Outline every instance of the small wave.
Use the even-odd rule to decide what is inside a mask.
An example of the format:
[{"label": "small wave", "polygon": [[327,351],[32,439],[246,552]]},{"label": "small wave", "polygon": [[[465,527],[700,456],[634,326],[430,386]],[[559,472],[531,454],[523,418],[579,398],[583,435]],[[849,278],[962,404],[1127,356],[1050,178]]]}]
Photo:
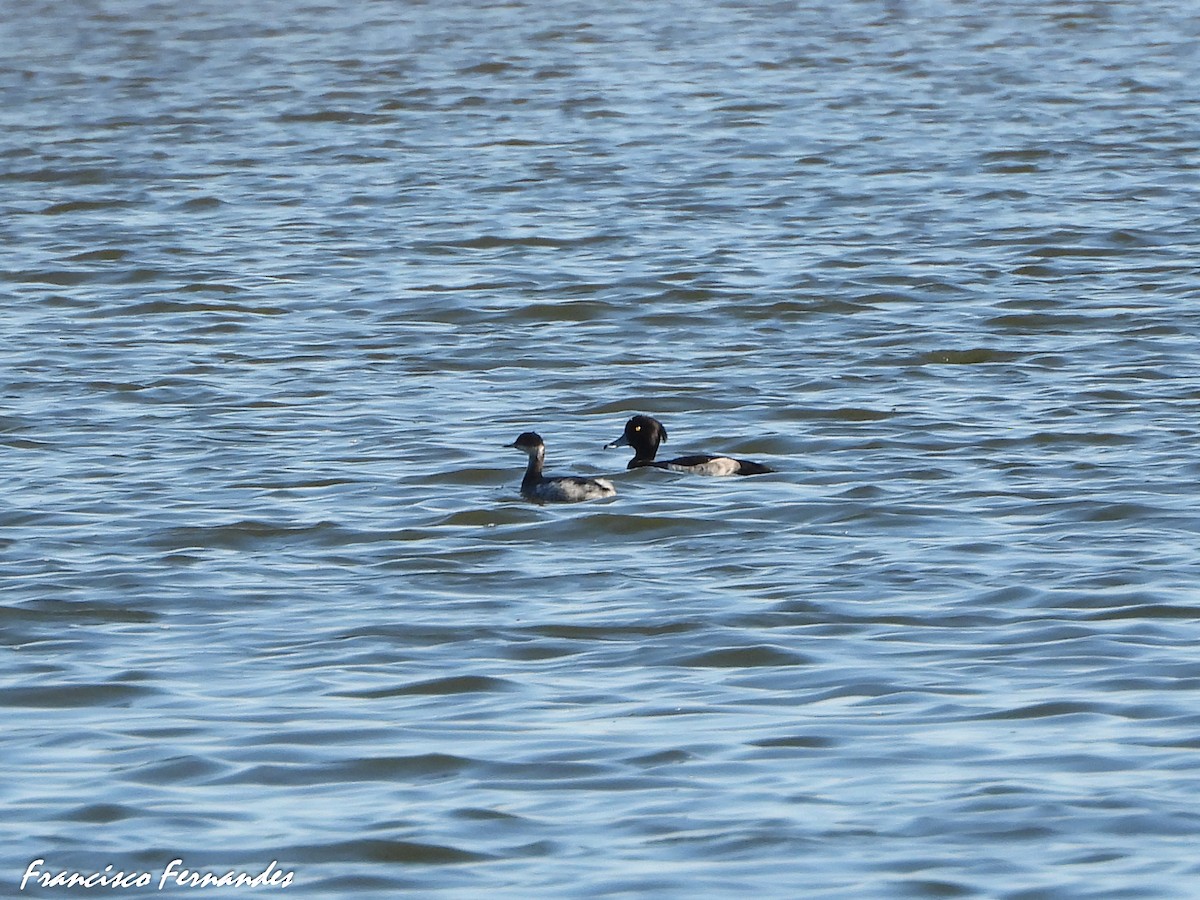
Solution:
[{"label": "small wave", "polygon": [[179,204],[177,208],[182,211],[189,212],[205,212],[221,208],[226,204],[219,198],[211,196],[204,196],[185,201]]},{"label": "small wave", "polygon": [[472,764],[470,760],[446,754],[430,753],[411,756],[385,757],[373,757],[314,764],[272,763],[251,766],[211,781],[215,786],[244,785],[308,787],[319,785],[353,782],[390,782],[427,778],[442,778],[457,775]]},{"label": "small wave", "polygon": [[1032,719],[1067,716],[1094,715],[1108,714],[1101,704],[1093,702],[1049,701],[981,714],[973,717],[978,720],[1009,720]]},{"label": "small wave", "polygon": [[0,623],[21,621],[70,624],[107,623],[150,623],[158,620],[158,614],[131,606],[122,606],[96,601],[52,601],[46,600],[19,606],[0,606]]},{"label": "small wave", "polygon": [[121,200],[93,201],[76,200],[52,204],[41,211],[41,215],[53,216],[66,215],[81,212],[104,211],[125,207],[130,204],[126,201]]},{"label": "small wave", "polygon": [[50,685],[34,687],[6,687],[4,692],[5,704],[18,707],[54,708],[101,707],[125,705],[143,697],[159,694],[159,690],[142,685],[120,684],[73,684],[69,685]]},{"label": "small wave", "polygon": [[393,120],[390,116],[346,110],[324,109],[305,112],[284,113],[278,117],[278,121],[284,123],[318,124],[327,123],[349,125],[378,125],[391,123]]},{"label": "small wave", "polygon": [[259,520],[247,519],[220,525],[204,526],[184,526],[167,529],[151,539],[151,543],[160,549],[174,552],[201,549],[250,549],[265,545],[303,541],[315,541],[323,545],[344,543],[351,539],[357,539],[357,534],[330,522],[321,522],[303,525],[285,525]]},{"label": "small wave", "polygon": [[73,822],[83,822],[99,824],[108,824],[145,815],[142,811],[121,804],[109,803],[96,803],[74,808],[64,814],[63,819]]},{"label": "small wave", "polygon": [[1047,258],[1099,258],[1121,256],[1128,251],[1118,247],[1045,245],[1030,250],[1031,255]]},{"label": "small wave", "polygon": [[976,365],[1011,362],[1022,358],[1022,354],[1015,352],[983,347],[966,349],[948,349],[928,351],[910,362],[920,365]]},{"label": "small wave", "polygon": [[750,741],[751,746],[766,748],[808,749],[819,750],[828,749],[838,746],[840,742],[834,738],[824,736],[803,734],[798,734]]},{"label": "small wave", "polygon": [[800,654],[771,645],[757,645],[745,647],[733,647],[708,651],[674,660],[669,664],[691,668],[744,668],[810,665],[813,660]]},{"label": "small wave", "polygon": [[87,262],[114,262],[122,260],[129,256],[130,251],[118,248],[103,248],[95,250],[82,252],[68,257],[68,261],[80,263]]},{"label": "small wave", "polygon": [[[1093,446],[1124,446],[1134,444],[1139,440],[1138,436],[1107,432],[1062,431],[1039,431],[1021,439],[1040,446],[1072,445]],[[1000,442],[992,441],[985,441],[984,446]]]},{"label": "small wave", "polygon": [[[528,508],[516,506],[501,506],[495,508],[464,510],[453,513],[436,523],[437,526],[456,528],[488,528],[509,525],[528,525],[537,520],[532,517]],[[496,479],[496,473],[492,470],[489,477],[480,483],[490,483]]]},{"label": "small wave", "polygon": [[649,625],[609,625],[599,626],[556,624],[536,626],[529,630],[540,636],[586,642],[626,641],[642,638],[685,633],[701,630],[706,626],[699,622],[681,621]]},{"label": "small wave", "polygon": [[342,867],[349,861],[413,865],[440,865],[474,863],[492,859],[491,855],[439,844],[424,843],[402,840],[364,839],[326,844],[289,847],[279,852],[281,858],[301,859],[315,863],[335,863]]},{"label": "small wave", "polygon": [[[264,306],[251,306],[229,303],[195,302],[166,299],[154,299],[116,307],[107,307],[93,311],[91,318],[107,318],[113,316],[134,316],[221,313],[233,315],[258,316],[275,316],[287,314],[287,310],[278,307]],[[196,292],[195,285],[189,285],[190,292]],[[217,293],[228,293],[218,289]]]},{"label": "small wave", "polygon": [[495,60],[475,64],[458,70],[459,75],[474,75],[478,74],[491,75],[506,73],[518,70],[520,67],[511,62],[500,60]]},{"label": "small wave", "polygon": [[161,761],[135,767],[122,773],[124,779],[137,783],[163,785],[198,784],[207,783],[228,770],[228,766],[217,762],[207,757],[191,755],[181,755]]},{"label": "small wave", "polygon": [[531,303],[516,310],[504,314],[501,318],[517,323],[586,322],[597,321],[609,318],[623,311],[604,301],[584,300],[573,300],[568,302],[550,303]]},{"label": "small wave", "polygon": [[794,406],[790,408],[778,411],[775,415],[780,419],[798,421],[817,421],[870,422],[883,421],[894,418],[899,414],[895,411],[862,407],[838,407],[830,408]]},{"label": "small wave", "polygon": [[471,675],[460,675],[409,683],[396,687],[357,691],[334,692],[336,695],[361,699],[380,699],[388,697],[415,695],[448,695],[468,693],[488,693],[516,689],[514,683],[501,678]]},{"label": "small wave", "polygon": [[1161,603],[1148,603],[1132,606],[1126,606],[1095,613],[1086,617],[1090,620],[1178,619],[1183,620],[1193,620],[1200,619],[1200,609],[1195,607]]},{"label": "small wave", "polygon": [[1111,327],[1112,323],[1108,318],[1098,319],[1094,317],[1071,314],[1027,313],[1023,314],[1008,314],[988,319],[985,323],[988,327],[1025,333],[1033,332],[1064,333],[1074,332],[1084,328]]},{"label": "small wave", "polygon": [[43,183],[62,183],[72,185],[95,185],[110,184],[113,180],[113,170],[106,166],[67,166],[62,168],[52,167],[22,171],[7,171],[0,174],[0,181]]}]

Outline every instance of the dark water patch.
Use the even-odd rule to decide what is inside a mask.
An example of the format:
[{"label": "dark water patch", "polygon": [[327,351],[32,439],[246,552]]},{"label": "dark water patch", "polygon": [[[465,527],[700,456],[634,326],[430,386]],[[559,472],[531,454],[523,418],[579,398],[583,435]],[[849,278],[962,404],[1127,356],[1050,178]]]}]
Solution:
[{"label": "dark water patch", "polygon": [[1163,603],[1148,602],[1143,604],[1110,608],[1088,615],[1087,619],[1092,621],[1158,619],[1175,620],[1200,620],[1200,606],[1195,607]]},{"label": "dark water patch", "polygon": [[297,111],[281,114],[276,119],[283,124],[331,124],[357,126],[377,126],[391,123],[394,119],[389,115],[341,109],[317,109],[308,111]]},{"label": "dark water patch", "polygon": [[[649,301],[653,301],[653,308],[664,304],[685,306],[691,308],[696,308],[711,301],[724,300],[729,301],[731,305],[744,308],[749,305],[745,302],[753,298],[718,287],[695,284],[685,286],[670,284],[653,292],[646,300],[646,305],[651,305]],[[663,318],[668,322],[679,321],[677,312],[671,310],[663,313]]]},{"label": "dark water patch", "polygon": [[[180,293],[210,293],[222,295],[229,295],[245,293],[246,289],[236,285],[226,283],[210,281],[186,283],[179,288]],[[264,312],[260,309],[237,309],[229,311],[245,312],[252,315],[279,314],[275,312]],[[221,310],[229,310],[229,307],[221,306]]]},{"label": "dark water patch", "polygon": [[73,808],[62,817],[67,821],[103,824],[108,824],[142,816],[143,812],[120,804],[102,803],[95,803]]},{"label": "dark water patch", "polygon": [[177,739],[183,739],[194,738],[203,733],[203,726],[199,724],[190,724],[188,725],[169,725],[138,728],[127,728],[124,733],[132,737],[146,740],[152,742],[171,741]]},{"label": "dark water patch", "polygon": [[249,519],[217,525],[172,527],[156,534],[148,542],[159,550],[173,552],[215,549],[249,550],[267,547],[282,547],[304,545],[339,546],[360,541],[364,537],[359,533],[330,522],[294,525]]},{"label": "dark water patch", "polygon": [[46,685],[34,687],[7,686],[4,692],[4,702],[9,706],[33,708],[118,707],[127,706],[140,699],[160,693],[159,689],[143,685],[111,683],[107,684],[80,684]]},{"label": "dark water patch", "polygon": [[893,305],[907,306],[921,303],[921,298],[917,293],[896,291],[873,291],[855,297],[853,302],[863,308],[887,307]]},{"label": "dark water patch", "polygon": [[280,858],[305,860],[314,863],[330,863],[344,865],[357,861],[405,865],[452,865],[482,862],[491,859],[492,855],[444,845],[403,840],[373,839],[359,839],[341,842],[290,847],[280,852]]},{"label": "dark water patch", "polygon": [[978,448],[985,450],[999,450],[1026,446],[1044,448],[1096,447],[1113,447],[1118,448],[1137,444],[1141,439],[1138,435],[1106,432],[1058,431],[1044,430],[1019,436],[1000,438],[989,438],[979,441]]},{"label": "dark water patch", "polygon": [[106,393],[115,393],[120,394],[141,392],[150,389],[149,385],[124,382],[96,381],[88,382],[86,386],[89,390]]},{"label": "dark water patch", "polygon": [[119,173],[115,167],[107,167],[80,165],[76,166],[68,165],[61,167],[47,167],[22,171],[14,170],[0,172],[0,181],[63,184],[79,186],[92,185],[109,185]]},{"label": "dark water patch", "polygon": [[1013,720],[1038,719],[1052,717],[1082,717],[1112,715],[1103,705],[1092,702],[1062,701],[1047,701],[983,714],[973,717],[979,720]]},{"label": "dark water patch", "polygon": [[[440,476],[443,481],[448,484],[475,485],[491,485],[502,479],[506,480],[512,478],[512,470],[501,470],[494,467],[482,467],[478,468],[465,468],[449,471]],[[472,510],[455,513],[438,524],[454,525],[487,524],[492,511]],[[504,446],[497,442],[497,448]]]},{"label": "dark water patch", "polygon": [[950,881],[931,878],[907,878],[887,882],[886,887],[890,895],[893,890],[896,896],[918,897],[925,898],[977,896],[978,890],[968,882]]},{"label": "dark water patch", "polygon": [[1163,242],[1154,232],[1136,229],[1119,228],[1109,232],[1103,237],[1114,246],[1129,248],[1153,248],[1161,246]]},{"label": "dark water patch", "polygon": [[519,309],[505,312],[497,317],[505,322],[516,324],[532,322],[537,323],[572,322],[590,322],[604,320],[620,311],[609,303],[598,301],[573,300],[569,302],[546,303],[532,302]]},{"label": "dark water patch", "polygon": [[458,75],[475,75],[479,74],[488,75],[500,74],[523,70],[524,66],[520,63],[503,60],[492,60],[475,64],[458,70]]},{"label": "dark water patch", "polygon": [[1016,188],[1007,188],[1005,189],[993,189],[982,192],[977,197],[978,200],[986,202],[990,201],[1011,202],[1019,202],[1027,199],[1031,196],[1028,191]]},{"label": "dark water patch", "polygon": [[461,626],[453,622],[449,622],[442,626],[435,626],[428,623],[378,624],[365,624],[357,628],[341,631],[334,631],[321,640],[338,641],[368,640],[381,642],[390,646],[409,647],[429,647],[445,644],[452,644],[464,640]]},{"label": "dark water patch", "polygon": [[704,534],[714,531],[714,523],[698,517],[685,516],[638,515],[627,513],[598,512],[568,523],[554,523],[555,533],[568,534],[575,532],[633,537],[643,540],[663,538],[685,534]]},{"label": "dark water patch", "polygon": [[338,745],[343,746],[358,744],[367,744],[375,740],[386,737],[391,731],[384,725],[373,726],[365,724],[360,727],[323,727],[301,728],[292,730],[274,729],[268,734],[256,732],[241,739],[236,743],[256,749],[264,746],[317,747]]},{"label": "dark water patch", "polygon": [[1026,584],[1014,584],[1003,587],[992,589],[979,595],[976,601],[977,605],[981,607],[994,609],[999,608],[1027,608],[1037,606],[1038,602],[1044,595],[1044,591],[1034,586]]},{"label": "dark water patch", "polygon": [[765,644],[755,646],[722,648],[676,659],[670,663],[682,667],[697,668],[748,668],[810,665],[813,661],[807,657],[780,647]]},{"label": "dark water patch", "polygon": [[207,212],[219,210],[227,204],[218,197],[212,196],[203,196],[190,199],[177,205],[177,209],[184,212]]},{"label": "dark water patch", "polygon": [[623,762],[639,768],[651,769],[682,764],[695,760],[696,756],[684,750],[678,749],[669,749],[634,757]]},{"label": "dark water patch", "polygon": [[1169,513],[1165,510],[1144,504],[1125,502],[1105,502],[1081,501],[1081,508],[1071,509],[1070,518],[1075,521],[1099,523],[1133,521],[1151,521],[1160,519]]},{"label": "dark water patch", "polygon": [[989,319],[984,323],[989,327],[1026,333],[1037,333],[1041,332],[1070,334],[1086,328],[1111,327],[1111,322],[1106,318],[1066,314],[1028,313],[999,316]]},{"label": "dark water patch", "polygon": [[951,527],[955,517],[942,507],[886,502],[847,502],[845,498],[836,505],[826,507],[824,514],[814,516],[812,522],[825,524],[836,523],[843,524],[858,523],[894,532],[900,532],[909,529],[916,531],[936,526],[939,522]]},{"label": "dark water patch", "polygon": [[74,287],[91,283],[101,283],[107,280],[109,274],[102,272],[55,269],[41,269],[43,270],[7,271],[0,272],[0,279],[22,284],[42,284],[60,287]]},{"label": "dark water patch", "polygon": [[884,421],[898,416],[897,410],[887,410],[857,407],[821,408],[795,405],[779,412],[777,418],[785,420],[806,421],[820,421],[869,422]]},{"label": "dark water patch", "polygon": [[537,840],[504,848],[503,856],[508,859],[536,859],[561,855],[564,851],[564,847],[561,842],[549,840]]},{"label": "dark water patch", "polygon": [[1153,742],[1153,746],[1169,749],[1174,749],[1192,751],[1200,750],[1200,736],[1193,738],[1173,740],[1164,742]]},{"label": "dark water patch", "polygon": [[[492,528],[509,525],[527,525],[536,521],[531,510],[513,506],[501,506],[495,508],[456,511],[436,522],[437,527],[476,529],[481,528]],[[470,478],[460,481],[452,478],[451,482],[469,484],[493,484],[499,479],[510,479],[512,474],[507,472],[500,475],[494,470],[479,470],[469,474]]]},{"label": "dark water patch", "polygon": [[769,749],[773,748],[811,750],[824,750],[833,748],[839,745],[839,741],[830,737],[815,735],[797,734],[786,736],[760,739],[748,742],[753,746]]},{"label": "dark water patch", "polygon": [[1122,251],[1118,248],[1102,246],[1084,246],[1070,245],[1064,246],[1048,245],[1030,249],[1031,255],[1047,258],[1106,258],[1122,255]]},{"label": "dark water patch", "polygon": [[550,624],[533,626],[527,630],[542,637],[579,641],[587,643],[596,642],[627,641],[669,635],[685,634],[703,629],[703,624],[698,622],[679,621],[645,625],[627,624],[618,624],[595,626],[586,625]]},{"label": "dark water patch", "polygon": [[51,204],[42,210],[41,215],[52,216],[67,215],[78,213],[105,211],[124,208],[130,205],[129,201],[123,200],[89,201],[78,200]]},{"label": "dark water patch", "polygon": [[1042,162],[1048,160],[1055,160],[1066,157],[1063,151],[1052,148],[1040,148],[1040,146],[1030,146],[1030,148],[1012,148],[1001,150],[992,150],[982,155],[983,162]]},{"label": "dark water patch", "polygon": [[[461,283],[441,282],[426,284],[414,284],[403,290],[418,294],[449,294],[453,293],[484,294],[492,293],[503,294],[524,290],[537,290],[539,284],[534,281],[479,281],[469,280]],[[404,310],[404,320],[408,320],[411,311]]]},{"label": "dark water patch", "polygon": [[466,807],[452,811],[451,816],[469,821],[494,822],[517,822],[522,821],[522,817],[513,813],[497,809],[473,807]]},{"label": "dark water patch", "polygon": [[557,771],[565,767],[560,766],[529,773],[527,777],[506,778],[503,774],[497,772],[495,785],[504,790],[527,790],[537,787],[549,787],[554,789],[577,791],[603,796],[628,793],[633,794],[688,789],[690,782],[684,778],[670,778],[652,774],[648,771],[641,771],[628,775],[589,775],[576,771],[581,767],[572,767],[566,771]]},{"label": "dark water patch", "polygon": [[[218,314],[240,316],[277,316],[284,315],[289,311],[281,307],[261,305],[253,306],[231,303],[213,303],[202,301],[188,301],[160,298],[120,306],[97,309],[90,315],[94,318],[129,317]],[[224,286],[216,288],[208,284],[198,285],[194,282],[181,286],[181,291],[191,293],[212,291],[222,294],[233,293]]]},{"label": "dark water patch", "polygon": [[144,624],[158,621],[159,613],[132,606],[125,606],[99,601],[71,600],[36,600],[17,606],[0,606],[0,623],[28,622],[63,625],[85,625],[89,624],[130,623]]},{"label": "dark water patch", "polygon": [[[1175,896],[1200,827],[1188,805],[1199,716],[1192,712],[1197,474],[1187,450],[1196,409],[1191,96],[1178,74],[1194,16],[1176,0],[1046,10],[1028,2],[990,19],[949,0],[816,7],[683,4],[669,23],[650,6],[539,4],[537,23],[514,4],[267,3],[248,32],[241,13],[114,2],[75,21],[63,4],[8,4],[0,46],[14,62],[1,108],[7,303],[0,333],[13,364],[2,398],[4,683],[26,688],[117,685],[103,704],[15,709],[4,739],[6,871],[91,847],[119,866],[295,855],[297,895],[671,896],[679,893],[860,896],[1047,893],[1069,896]],[[676,449],[766,454],[785,471],[762,479],[703,479],[624,469],[628,454],[601,451],[633,411],[663,417]],[[516,498],[522,463],[496,447],[533,426],[553,433],[549,471],[610,474],[621,492],[611,503],[543,508]]]},{"label": "dark water patch", "polygon": [[1018,352],[979,347],[970,349],[956,350],[947,349],[930,351],[919,356],[905,360],[905,364],[914,365],[979,365],[1014,362],[1021,359],[1024,354]]},{"label": "dark water patch", "polygon": [[1042,167],[1035,163],[1013,162],[995,163],[988,166],[986,170],[994,174],[1001,175],[1031,175],[1036,174],[1042,171]]},{"label": "dark water patch", "polygon": [[555,660],[583,652],[580,646],[555,642],[534,641],[510,646],[506,654],[510,659],[530,661]]},{"label": "dark water patch", "polygon": [[97,305],[95,301],[89,298],[74,297],[61,294],[50,294],[40,298],[40,303],[48,309],[63,310],[78,310],[93,309]]},{"label": "dark water patch", "polygon": [[450,253],[467,250],[472,251],[505,250],[563,250],[601,245],[615,239],[615,236],[600,231],[583,237],[573,238],[563,238],[540,235],[505,235],[485,234],[462,238],[454,241],[423,241],[416,244],[413,249],[428,253]]},{"label": "dark water patch", "polygon": [[1136,434],[1119,434],[1112,432],[1101,431],[1087,432],[1063,431],[1037,431],[1026,438],[1031,444],[1043,446],[1054,446],[1058,444],[1083,444],[1097,446],[1125,446],[1138,443],[1140,439]]},{"label": "dark water patch", "polygon": [[1018,266],[1013,269],[1013,274],[1022,277],[1040,280],[1057,281],[1065,279],[1070,274],[1061,269],[1050,266],[1038,264],[1027,264]]},{"label": "dark water patch", "polygon": [[160,762],[138,765],[118,771],[119,777],[139,784],[156,785],[192,785],[210,783],[229,768],[208,758],[192,755],[172,756]]},{"label": "dark water patch", "polygon": [[67,261],[79,263],[92,262],[117,262],[129,257],[129,251],[125,249],[113,248],[106,248],[87,251],[67,257]]},{"label": "dark water patch", "polygon": [[505,679],[486,676],[460,675],[414,682],[395,687],[358,691],[347,691],[335,692],[339,696],[351,697],[361,699],[381,699],[389,697],[417,695],[451,695],[471,693],[487,693],[513,690],[519,687],[512,682]]},{"label": "dark water patch", "polygon": [[338,763],[325,762],[311,765],[299,764],[266,764],[251,767],[215,780],[214,784],[229,785],[306,786],[311,787],[326,784],[409,781],[445,778],[460,774],[472,765],[471,761],[446,754],[424,754],[405,757],[379,757],[348,760]]}]

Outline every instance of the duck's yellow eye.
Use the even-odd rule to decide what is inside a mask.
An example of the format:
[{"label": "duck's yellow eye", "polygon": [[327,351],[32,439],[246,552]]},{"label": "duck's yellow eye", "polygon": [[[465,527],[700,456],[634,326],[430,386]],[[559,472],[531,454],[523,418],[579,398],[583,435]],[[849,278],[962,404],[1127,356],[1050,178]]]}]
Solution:
[{"label": "duck's yellow eye", "polygon": [[634,427],[635,432],[640,432],[641,428],[641,426],[639,425]]}]

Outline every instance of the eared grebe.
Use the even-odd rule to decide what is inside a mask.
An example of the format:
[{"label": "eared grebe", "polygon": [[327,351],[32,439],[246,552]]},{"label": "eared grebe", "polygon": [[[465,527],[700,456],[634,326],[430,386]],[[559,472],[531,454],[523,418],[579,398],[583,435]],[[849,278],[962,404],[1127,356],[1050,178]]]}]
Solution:
[{"label": "eared grebe", "polygon": [[535,432],[524,432],[512,444],[504,446],[516,448],[528,454],[528,464],[521,486],[521,494],[531,500],[547,502],[574,502],[598,499],[615,495],[615,488],[610,481],[575,476],[555,477],[542,476],[545,452],[544,440]]},{"label": "eared grebe", "polygon": [[626,468],[655,467],[673,471],[715,476],[764,474],[775,471],[761,464],[720,455],[702,454],[685,456],[667,461],[655,461],[658,445],[667,441],[667,431],[660,421],[648,416],[636,415],[627,422],[622,436],[604,447],[610,449],[627,446],[632,448],[635,454]]}]

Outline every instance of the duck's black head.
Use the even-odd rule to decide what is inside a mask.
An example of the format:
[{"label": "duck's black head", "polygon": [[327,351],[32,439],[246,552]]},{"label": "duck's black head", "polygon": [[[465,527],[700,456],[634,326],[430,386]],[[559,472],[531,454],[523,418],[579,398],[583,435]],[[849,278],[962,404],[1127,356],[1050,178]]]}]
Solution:
[{"label": "duck's black head", "polygon": [[627,446],[635,451],[634,461],[645,460],[654,460],[659,444],[667,442],[667,431],[661,422],[649,416],[637,415],[628,420],[621,437],[607,445],[605,449],[609,449]]},{"label": "duck's black head", "polygon": [[515,448],[531,455],[538,452],[540,450],[544,450],[544,442],[540,435],[534,432],[523,432],[512,444],[504,445],[507,447]]}]

